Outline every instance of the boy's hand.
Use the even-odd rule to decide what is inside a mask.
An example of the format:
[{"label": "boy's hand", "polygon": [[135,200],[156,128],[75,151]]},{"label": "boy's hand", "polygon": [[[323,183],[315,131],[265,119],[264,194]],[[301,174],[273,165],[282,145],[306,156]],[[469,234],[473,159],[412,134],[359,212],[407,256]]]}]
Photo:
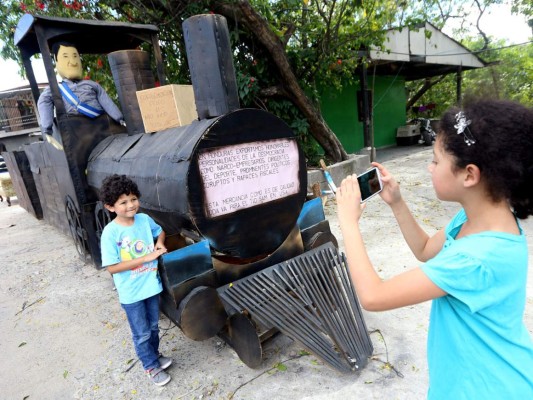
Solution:
[{"label": "boy's hand", "polygon": [[167,253],[167,249],[163,246],[162,247],[156,248],[155,248],[153,252],[148,254],[144,256],[147,263],[148,262],[155,260],[160,256],[163,254]]},{"label": "boy's hand", "polygon": [[161,254],[163,254],[167,252],[167,251],[166,247],[162,244],[156,243],[155,248],[155,250],[164,250],[164,253]]},{"label": "boy's hand", "polygon": [[158,247],[156,247],[154,251],[156,254],[157,252],[159,257],[161,255],[167,253],[167,251],[166,247],[162,246]]},{"label": "boy's hand", "polygon": [[398,183],[386,168],[382,165],[376,162],[372,162],[371,164],[379,169],[380,174],[383,185],[383,189],[380,193],[380,197],[389,205],[391,206],[401,200],[402,198],[400,191],[400,187]]}]

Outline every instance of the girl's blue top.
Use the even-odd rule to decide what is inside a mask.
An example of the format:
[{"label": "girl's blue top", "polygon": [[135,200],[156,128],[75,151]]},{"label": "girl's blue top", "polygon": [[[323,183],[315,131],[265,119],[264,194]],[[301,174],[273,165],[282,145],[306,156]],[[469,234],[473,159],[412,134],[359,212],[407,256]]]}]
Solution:
[{"label": "girl's blue top", "polygon": [[428,399],[474,400],[479,399],[533,399],[533,343],[523,321],[526,298],[526,288],[528,264],[528,251],[525,235],[520,227],[520,235],[489,231],[455,239],[467,217],[462,209],[446,227],[446,241],[440,253],[421,267],[424,273],[439,287],[448,294],[443,297],[434,299],[432,303],[427,348],[430,383]]}]

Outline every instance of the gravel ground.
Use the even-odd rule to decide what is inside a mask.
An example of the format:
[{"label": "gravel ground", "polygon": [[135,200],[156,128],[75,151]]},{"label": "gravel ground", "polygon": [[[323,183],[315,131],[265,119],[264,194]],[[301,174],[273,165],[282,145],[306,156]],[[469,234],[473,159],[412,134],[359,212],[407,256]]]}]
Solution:
[{"label": "gravel ground", "polygon": [[[149,382],[135,356],[128,327],[108,273],[81,262],[70,239],[42,221],[37,220],[18,205],[15,198],[12,207],[0,202],[0,256],[3,274],[0,283],[0,350],[4,364],[0,376],[0,398],[9,400],[114,399],[245,399],[249,400],[296,399],[424,399],[427,389],[426,338],[429,313],[429,303],[381,313],[363,313],[375,348],[374,357],[360,373],[344,375],[334,370],[312,355],[302,355],[302,347],[285,336],[279,335],[264,345],[264,360],[258,369],[250,369],[242,363],[233,350],[216,337],[202,342],[195,342],[187,338],[165,316],[161,318],[161,351],[175,360],[169,372],[174,379],[162,389]],[[416,147],[378,152],[378,160],[383,161],[401,182],[403,193],[416,216],[429,233],[443,227],[458,208],[456,204],[442,204],[436,200],[426,168],[431,159],[431,149]],[[363,232],[372,261],[382,277],[387,278],[417,264],[404,242],[388,207],[377,198],[369,201],[362,223]],[[533,279],[530,273],[525,320],[531,333],[533,329]],[[325,209],[333,231],[341,239],[335,212],[335,199],[328,199]],[[533,236],[533,223],[528,221],[522,225],[529,236]]]}]

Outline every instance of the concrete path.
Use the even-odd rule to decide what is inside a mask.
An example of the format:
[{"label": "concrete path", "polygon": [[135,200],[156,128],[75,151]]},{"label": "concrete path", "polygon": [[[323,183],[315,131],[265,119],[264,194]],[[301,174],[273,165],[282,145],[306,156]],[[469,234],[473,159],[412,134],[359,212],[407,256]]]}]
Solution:
[{"label": "concrete path", "polygon": [[[326,400],[363,399],[413,400],[425,398],[428,384],[426,356],[426,341],[430,303],[379,313],[363,312],[375,349],[373,358],[360,373],[344,375],[334,370],[312,355],[306,355],[299,344],[280,334],[263,348],[263,364],[257,369],[250,369],[241,362],[233,350],[216,337],[202,342],[195,342],[187,338],[165,318],[161,319],[161,350],[175,361],[169,372],[173,380],[161,389],[150,383],[136,360],[127,324],[108,273],[81,263],[70,238],[24,211],[15,200],[12,207],[0,202],[0,259],[2,263],[2,278],[0,282],[0,351],[4,368],[0,374],[0,399],[52,400],[73,399],[131,399],[150,400],[203,399],[290,400],[299,399]],[[431,148],[411,146],[378,151],[377,159],[384,162],[401,183],[402,191],[414,214],[429,233],[443,227],[459,207],[455,204],[442,204],[435,197],[427,170],[432,154]],[[418,264],[405,244],[390,210],[378,197],[369,201],[361,225],[371,259],[382,278],[388,278]],[[531,333],[533,329],[533,278],[530,272],[525,321]],[[325,208],[332,228],[343,247],[337,220],[335,200],[330,198]],[[533,254],[533,219],[522,224],[530,239],[530,254]]]}]

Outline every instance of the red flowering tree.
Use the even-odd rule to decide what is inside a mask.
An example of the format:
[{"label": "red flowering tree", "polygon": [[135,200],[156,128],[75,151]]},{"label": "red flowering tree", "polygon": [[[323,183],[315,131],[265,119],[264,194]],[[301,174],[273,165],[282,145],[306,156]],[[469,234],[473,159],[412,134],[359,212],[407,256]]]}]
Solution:
[{"label": "red flowering tree", "polygon": [[[410,0],[399,2],[395,0],[340,0],[332,1],[304,0],[137,0],[104,0],[97,2],[93,0],[27,0],[23,2],[0,1],[0,14],[6,19],[0,27],[0,38],[5,44],[0,53],[1,57],[18,60],[18,54],[12,43],[13,29],[24,12],[76,18],[116,20],[128,22],[155,24],[160,30],[160,41],[169,82],[187,82],[189,77],[180,23],[191,15],[202,13],[217,13],[225,16],[229,23],[241,105],[259,107],[269,110],[288,122],[299,136],[309,158],[319,152],[334,162],[346,159],[348,155],[321,115],[318,103],[323,88],[339,88],[358,79],[357,67],[364,61],[360,49],[381,45],[384,39],[384,30],[393,26],[409,25],[428,20],[441,28],[448,18],[465,18],[463,6],[468,0]],[[112,93],[113,87],[105,56],[100,55],[83,59],[87,75],[100,82]],[[524,14],[531,11],[530,0],[512,0]],[[484,0],[484,8],[501,0]]]}]

